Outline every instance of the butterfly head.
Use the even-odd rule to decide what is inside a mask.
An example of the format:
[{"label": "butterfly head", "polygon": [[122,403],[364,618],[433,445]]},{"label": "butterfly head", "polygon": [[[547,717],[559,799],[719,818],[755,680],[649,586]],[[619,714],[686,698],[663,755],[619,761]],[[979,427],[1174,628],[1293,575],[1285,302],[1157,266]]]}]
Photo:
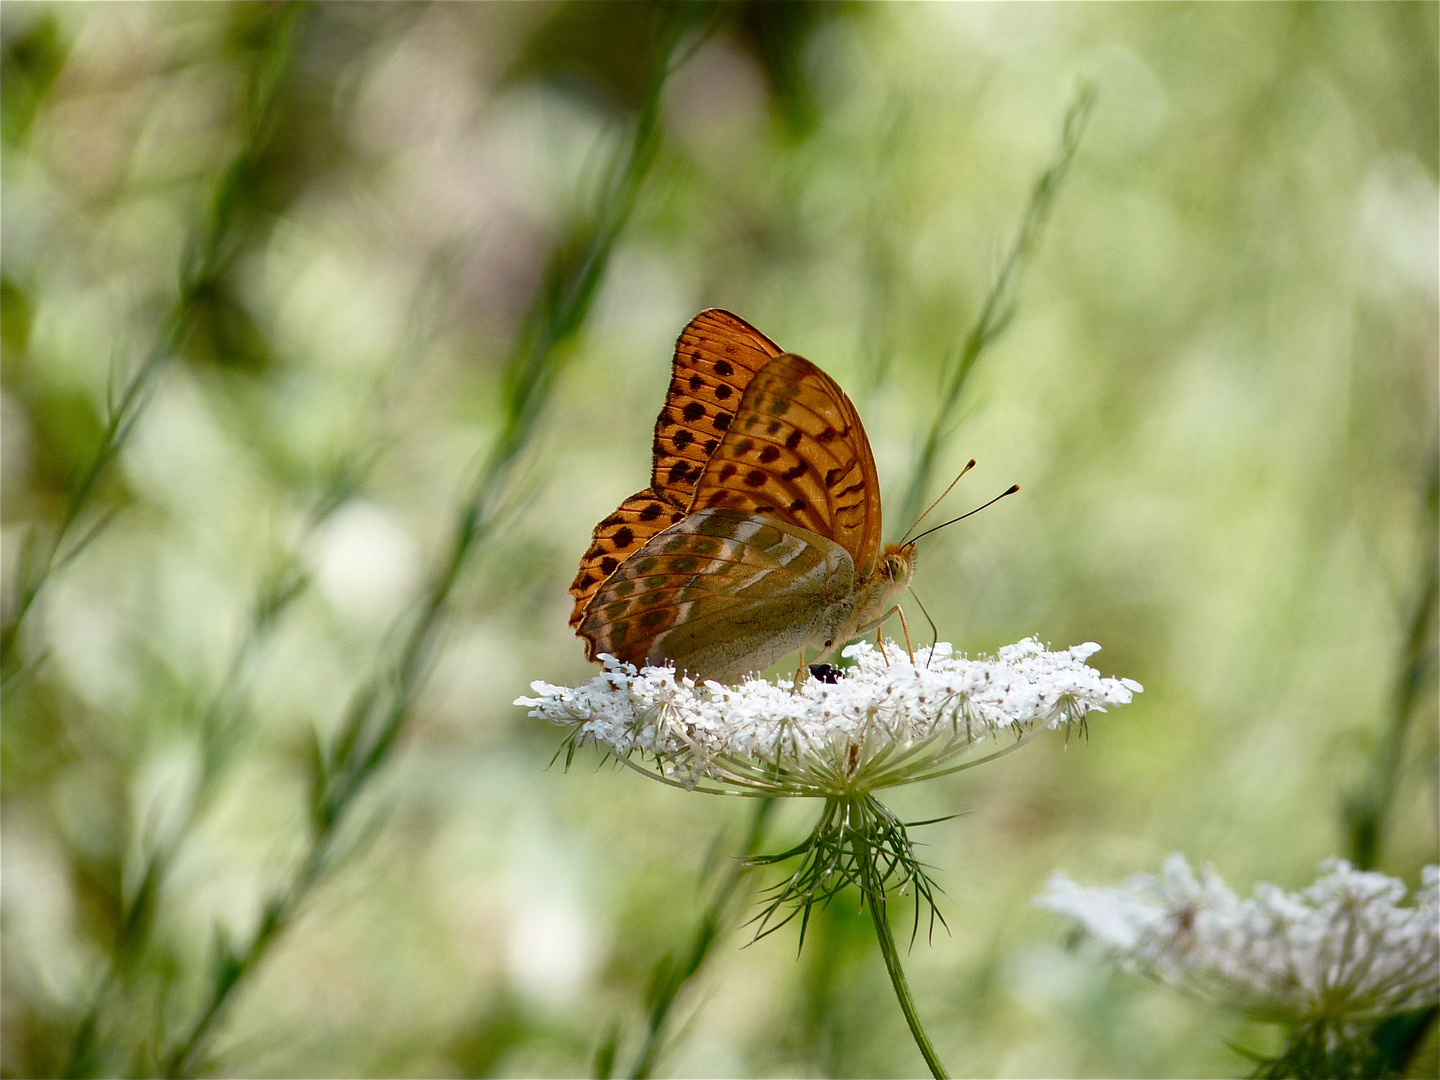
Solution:
[{"label": "butterfly head", "polygon": [[915,545],[913,541],[908,543],[887,545],[880,560],[879,569],[881,574],[891,582],[895,592],[908,586],[914,571],[915,559]]}]

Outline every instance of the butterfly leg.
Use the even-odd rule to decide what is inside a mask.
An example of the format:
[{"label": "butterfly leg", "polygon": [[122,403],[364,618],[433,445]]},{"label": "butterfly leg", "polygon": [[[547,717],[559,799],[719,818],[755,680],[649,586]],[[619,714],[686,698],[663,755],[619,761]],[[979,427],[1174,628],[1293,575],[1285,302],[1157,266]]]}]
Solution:
[{"label": "butterfly leg", "polygon": [[914,664],[913,645],[903,609],[897,604],[894,610],[899,615],[907,647],[907,653],[913,667]]},{"label": "butterfly leg", "polygon": [[886,656],[883,644],[883,623],[892,615],[899,614],[907,647],[907,653],[913,666],[914,663],[913,646],[908,628],[907,622],[902,608],[897,604],[884,614],[877,629],[877,648],[888,665],[888,656]]},{"label": "butterfly leg", "polygon": [[800,654],[799,666],[792,682],[792,694],[798,693],[809,673],[808,666],[806,662],[806,653],[803,647],[800,650]]}]

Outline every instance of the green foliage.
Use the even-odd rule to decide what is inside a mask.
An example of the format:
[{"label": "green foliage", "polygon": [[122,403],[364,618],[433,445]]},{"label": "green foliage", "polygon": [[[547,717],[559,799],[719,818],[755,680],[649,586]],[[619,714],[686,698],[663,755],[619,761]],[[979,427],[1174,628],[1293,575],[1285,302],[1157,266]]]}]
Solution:
[{"label": "green foliage", "polygon": [[[877,453],[892,532],[972,456],[984,494],[1019,481],[1021,495],[924,541],[915,586],[945,638],[974,653],[1035,633],[1056,645],[1100,641],[1099,664],[1145,683],[1143,698],[1066,748],[1061,741],[893,797],[895,821],[927,820],[925,857],[951,929],[904,957],[937,1057],[970,1075],[1217,1075],[1246,1069],[1226,1042],[1281,1055],[1283,1033],[1189,1005],[1068,954],[1026,902],[1051,869],[1116,880],[1179,848],[1236,883],[1309,881],[1320,858],[1341,853],[1410,879],[1436,858],[1435,595],[1437,50],[1435,6],[629,4],[499,5],[5,4],[0,22],[0,357],[5,683],[1,746],[3,1075],[229,1073],[252,1075],[883,1075],[915,1070],[915,1049],[874,946],[875,917],[915,925],[901,899],[815,908],[798,960],[791,928],[741,948],[760,875],[733,862],[756,810],[649,785],[624,769],[552,768],[555,735],[509,704],[531,681],[586,677],[565,591],[594,524],[643,483],[675,333],[702,306],[726,305],[832,374],[856,399]],[[1413,1074],[1434,1073],[1435,1024],[1394,1022],[1371,1039]],[[1076,116],[1054,173],[1056,124],[1078,84],[1096,89],[1078,151]],[[817,806],[774,808],[765,836],[804,838]],[[1063,195],[1033,201],[1035,177],[1064,175]],[[706,842],[728,837],[706,876]]]}]

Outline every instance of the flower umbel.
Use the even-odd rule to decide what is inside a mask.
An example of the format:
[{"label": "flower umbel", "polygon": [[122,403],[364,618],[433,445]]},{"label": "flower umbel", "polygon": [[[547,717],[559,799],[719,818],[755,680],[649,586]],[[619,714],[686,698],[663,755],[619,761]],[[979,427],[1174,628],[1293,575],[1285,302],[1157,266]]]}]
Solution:
[{"label": "flower umbel", "polygon": [[[810,678],[799,687],[753,678],[734,688],[678,676],[671,668],[636,669],[606,656],[604,673],[575,688],[533,683],[537,696],[516,700],[536,717],[572,726],[571,749],[588,742],[600,746],[626,764],[664,782],[714,793],[801,797],[851,797],[967,768],[1013,749],[1037,731],[1082,724],[1088,712],[1130,702],[1141,687],[1131,680],[1105,678],[1085,663],[1100,647],[1091,643],[1052,653],[1033,638],[1000,649],[997,658],[957,657],[948,642],[917,651],[914,660],[893,641],[883,650],[862,641],[843,650],[851,664],[833,684]],[[1005,744],[979,759],[955,761],[987,740]]]},{"label": "flower umbel", "polygon": [[[745,865],[771,865],[798,860],[797,868],[770,889],[757,919],[756,937],[775,931],[799,915],[801,944],[811,912],[851,885],[858,889],[871,915],[882,956],[916,1044],[935,1078],[947,1075],[922,1026],[904,976],[887,913],[888,901],[909,891],[916,899],[912,939],[918,932],[921,907],[929,905],[933,928],[936,889],[917,856],[908,829],[920,823],[902,823],[873,793],[964,769],[1009,753],[1043,730],[1084,725],[1088,712],[1128,703],[1142,687],[1133,681],[1103,677],[1085,661],[1100,648],[1091,642],[1053,653],[1033,638],[1002,648],[995,658],[962,658],[945,642],[911,656],[892,640],[884,649],[861,641],[842,651],[851,666],[801,683],[750,678],[737,687],[693,680],[665,667],[639,669],[602,654],[605,671],[578,688],[532,683],[537,696],[517,699],[533,716],[569,726],[567,765],[578,747],[589,742],[635,770],[676,787],[724,795],[822,798],[824,810],[809,836],[787,851],[743,860]],[[995,746],[986,754],[969,753],[987,742]]]},{"label": "flower umbel", "polygon": [[1440,868],[1426,867],[1412,907],[1399,906],[1407,894],[1403,882],[1379,873],[1355,870],[1344,860],[1327,861],[1317,882],[1294,895],[1261,883],[1252,898],[1241,901],[1208,866],[1197,876],[1181,854],[1168,857],[1160,875],[1137,875],[1120,888],[1085,887],[1057,872],[1036,900],[1038,905],[1078,921],[1091,937],[1102,943],[1121,964],[1174,987],[1261,1018],[1301,1025],[1321,1023],[1334,1029],[1440,1003],[1440,904],[1436,903]]}]

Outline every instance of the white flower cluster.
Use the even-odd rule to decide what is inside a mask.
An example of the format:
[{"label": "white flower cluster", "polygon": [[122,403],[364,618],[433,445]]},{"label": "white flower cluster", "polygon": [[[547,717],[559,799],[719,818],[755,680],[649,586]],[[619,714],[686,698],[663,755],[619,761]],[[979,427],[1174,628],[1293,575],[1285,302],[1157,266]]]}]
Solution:
[{"label": "white flower cluster", "polygon": [[1323,877],[1296,895],[1267,884],[1258,885],[1252,898],[1241,901],[1208,866],[1197,876],[1181,854],[1172,854],[1158,876],[1138,875],[1121,888],[1084,887],[1057,872],[1035,903],[1077,921],[1126,968],[1261,1018],[1303,1023],[1321,1020],[1340,1024],[1377,1018],[1440,1002],[1440,905],[1436,905],[1440,867],[1425,867],[1413,907],[1398,906],[1407,893],[1404,883],[1380,873],[1357,871],[1342,859],[1325,862]]},{"label": "white flower cluster", "polygon": [[[940,768],[982,739],[1009,736],[1005,753],[1032,731],[1080,722],[1089,711],[1130,702],[1139,683],[1104,677],[1084,662],[1100,648],[1092,642],[1059,652],[1048,652],[1033,638],[1000,649],[997,659],[956,657],[949,643],[918,651],[912,663],[904,648],[891,641],[883,652],[867,642],[850,645],[843,653],[852,663],[834,683],[811,677],[796,691],[786,679],[778,684],[754,677],[735,688],[678,676],[669,668],[637,669],[604,655],[605,672],[577,688],[532,683],[538,697],[516,699],[533,716],[574,727],[574,743],[592,742],[650,775],[694,789],[705,778],[757,793],[800,796],[853,794],[906,783],[979,762]],[[654,761],[654,771],[635,764],[635,758]]]}]

